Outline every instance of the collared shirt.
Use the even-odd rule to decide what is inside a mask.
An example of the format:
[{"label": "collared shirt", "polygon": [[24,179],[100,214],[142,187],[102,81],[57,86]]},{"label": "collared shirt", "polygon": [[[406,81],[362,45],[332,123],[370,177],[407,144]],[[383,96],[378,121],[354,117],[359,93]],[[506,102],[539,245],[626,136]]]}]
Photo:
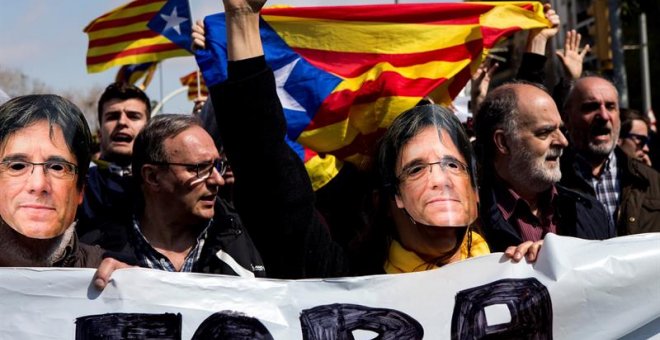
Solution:
[{"label": "collared shirt", "polygon": [[523,198],[512,189],[496,183],[493,187],[497,202],[497,206],[506,221],[518,230],[523,241],[537,241],[542,240],[547,233],[557,233],[557,223],[555,220],[555,202],[558,194],[555,186],[540,194],[537,203],[537,207],[540,213],[539,217],[533,214],[529,205]]},{"label": "collared shirt", "polygon": [[595,191],[597,200],[601,202],[607,210],[611,225],[614,226],[615,218],[620,201],[620,184],[618,178],[617,159],[614,151],[611,153],[603,166],[602,174],[598,177],[592,176],[592,166],[578,154],[576,158],[576,167],[580,175],[589,182]]},{"label": "collared shirt", "polygon": [[[177,271],[169,259],[152,247],[141,231],[139,223],[135,215],[133,218],[133,229],[135,233],[132,238],[138,263],[143,267],[168,271],[173,272]],[[187,255],[180,272],[192,272],[194,265],[199,259],[205,242],[208,235],[208,230],[214,220],[211,219],[196,240],[196,244]]]}]

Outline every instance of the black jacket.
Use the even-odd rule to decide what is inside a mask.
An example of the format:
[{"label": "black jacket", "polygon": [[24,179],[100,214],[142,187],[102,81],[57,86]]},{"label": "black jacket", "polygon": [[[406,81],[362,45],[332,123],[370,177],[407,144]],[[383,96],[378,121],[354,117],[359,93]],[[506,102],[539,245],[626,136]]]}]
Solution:
[{"label": "black jacket", "polygon": [[264,63],[266,59],[262,56],[236,62],[230,62],[228,66],[229,81],[209,88],[225,150],[235,175],[234,200],[237,211],[263,258],[269,277],[287,279],[334,277],[346,275],[348,266],[343,249],[332,241],[327,227],[315,208],[313,190],[303,162],[285,141],[286,123],[281,104],[277,96],[273,71]]},{"label": "black jacket", "polygon": [[[221,250],[229,255],[242,267],[254,273],[256,277],[265,277],[266,273],[260,255],[242,224],[239,217],[232,208],[221,199],[217,197],[215,207],[215,214],[212,225],[208,229],[208,235],[203,247],[199,260],[194,265],[193,272],[202,273],[233,275],[238,275],[230,266],[218,257],[217,253]],[[106,255],[130,264],[137,264],[135,233],[133,229],[132,219],[114,220],[106,220],[102,228],[94,229],[87,233],[83,238],[87,243],[99,245],[108,251]]]},{"label": "black jacket", "polygon": [[[604,207],[594,198],[568,189],[560,185],[556,185],[558,195],[556,199],[557,233],[560,235],[599,240],[615,237],[615,232],[609,225],[607,214]],[[497,206],[495,192],[490,186],[483,185],[480,189],[480,211],[481,227],[488,244],[492,252],[501,252],[510,246],[516,246],[525,241],[521,237],[517,228],[508,223]]]}]

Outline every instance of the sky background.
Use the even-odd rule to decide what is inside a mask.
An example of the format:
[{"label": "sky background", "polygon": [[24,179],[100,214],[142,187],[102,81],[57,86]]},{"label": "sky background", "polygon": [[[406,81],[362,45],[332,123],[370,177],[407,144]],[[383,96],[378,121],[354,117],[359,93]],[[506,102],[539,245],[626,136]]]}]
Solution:
[{"label": "sky background", "polygon": [[[45,0],[0,0],[0,66],[20,71],[32,78],[43,82],[57,91],[73,90],[78,91],[95,86],[104,87],[114,80],[119,66],[99,73],[87,74],[85,62],[88,40],[83,28],[94,19],[107,12],[128,2],[124,0],[63,0],[59,1]],[[168,59],[162,63],[162,95],[160,88],[160,81],[158,71],[146,93],[156,101],[181,87],[179,78],[195,70],[196,66],[193,56]],[[327,0],[323,1],[311,0],[290,0],[286,1],[269,1],[267,5],[283,4],[297,6],[343,5],[394,3],[394,1],[376,0]],[[195,21],[207,15],[223,11],[222,2],[218,0],[190,0],[191,11]],[[174,113],[191,112],[192,104],[184,93],[165,103],[163,112]],[[400,0],[399,3],[414,2],[440,2],[419,0],[412,1]]]}]

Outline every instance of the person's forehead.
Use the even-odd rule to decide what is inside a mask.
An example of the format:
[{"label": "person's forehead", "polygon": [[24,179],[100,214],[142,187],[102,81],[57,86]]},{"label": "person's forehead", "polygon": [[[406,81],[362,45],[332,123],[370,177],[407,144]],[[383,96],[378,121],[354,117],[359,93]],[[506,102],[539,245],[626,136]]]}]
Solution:
[{"label": "person's forehead", "polygon": [[603,79],[595,77],[581,79],[576,86],[576,91],[579,98],[584,101],[602,99],[614,101],[618,101],[617,89],[609,82]]},{"label": "person's forehead", "polygon": [[443,128],[431,125],[422,129],[404,145],[400,157],[404,161],[433,154],[435,156],[453,156],[460,160],[464,161],[464,158],[453,141],[449,131]]},{"label": "person's forehead", "polygon": [[138,111],[146,114],[146,104],[139,99],[135,98],[123,99],[118,98],[114,98],[105,102],[102,109],[103,113],[110,111],[115,111],[121,109],[129,109],[134,111]]},{"label": "person's forehead", "polygon": [[196,125],[194,125],[187,128],[176,135],[166,139],[163,143],[165,152],[170,160],[179,159],[194,159],[202,157],[211,158],[218,158],[219,153],[210,135],[202,128]]},{"label": "person's forehead", "polygon": [[528,85],[527,88],[520,88],[518,92],[518,112],[517,119],[520,127],[525,127],[529,125],[534,125],[552,123],[557,123],[561,121],[558,109],[552,97],[543,91]]},{"label": "person's forehead", "polygon": [[[19,129],[6,136],[0,145],[0,154],[3,156],[10,153],[20,152],[23,148],[36,146],[40,150],[58,153],[52,155],[63,157],[70,160],[75,160],[76,156],[72,151],[67,143],[61,127],[57,124],[52,125],[46,120],[40,120]],[[38,141],[38,143],[28,143],[32,141]],[[30,149],[33,153],[36,150]]]},{"label": "person's forehead", "polygon": [[648,127],[644,121],[639,119],[633,119],[632,122],[630,132],[643,135],[648,135]]}]

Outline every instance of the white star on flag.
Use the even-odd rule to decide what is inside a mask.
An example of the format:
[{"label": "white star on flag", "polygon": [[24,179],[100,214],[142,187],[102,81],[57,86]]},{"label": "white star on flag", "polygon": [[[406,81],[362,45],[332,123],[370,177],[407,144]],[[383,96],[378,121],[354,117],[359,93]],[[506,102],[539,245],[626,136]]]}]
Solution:
[{"label": "white star on flag", "polygon": [[292,71],[300,58],[296,58],[295,60],[288,64],[274,71],[274,73],[276,84],[276,88],[277,94],[281,102],[283,109],[307,112],[302,106],[302,105],[297,102],[295,98],[294,98],[286,91],[284,87]]},{"label": "white star on flag", "polygon": [[181,33],[180,28],[180,24],[186,21],[188,21],[188,19],[184,17],[178,17],[177,13],[177,9],[175,6],[170,16],[163,14],[161,14],[162,19],[166,21],[166,25],[163,31],[165,31],[170,28],[174,28],[175,31],[180,35]]}]

